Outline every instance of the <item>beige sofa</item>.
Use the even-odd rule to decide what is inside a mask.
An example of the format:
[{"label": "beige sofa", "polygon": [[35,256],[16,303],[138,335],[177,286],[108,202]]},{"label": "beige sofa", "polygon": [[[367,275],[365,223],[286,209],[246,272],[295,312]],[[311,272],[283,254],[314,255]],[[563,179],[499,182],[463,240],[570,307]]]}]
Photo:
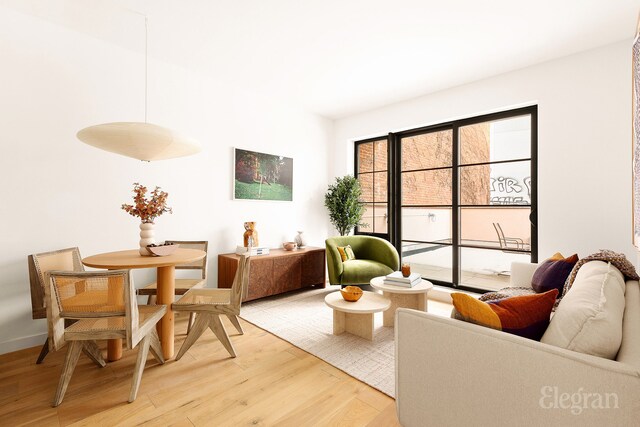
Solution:
[{"label": "beige sofa", "polygon": [[[615,361],[572,351],[457,320],[408,309],[399,309],[396,314],[396,399],[399,421],[404,426],[476,426],[491,425],[600,426],[609,425],[630,426],[640,424],[640,289],[637,281],[626,281],[623,285],[625,306],[622,321],[622,344]],[[511,286],[527,286],[535,269],[535,264],[513,264]]]}]

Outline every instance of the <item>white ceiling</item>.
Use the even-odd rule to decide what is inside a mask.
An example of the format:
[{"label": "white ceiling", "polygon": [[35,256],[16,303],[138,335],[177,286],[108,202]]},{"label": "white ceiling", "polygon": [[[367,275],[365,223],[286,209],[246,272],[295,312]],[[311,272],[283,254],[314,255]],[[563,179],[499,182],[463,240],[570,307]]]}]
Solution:
[{"label": "white ceiling", "polygon": [[279,0],[0,0],[0,4],[53,21],[131,49],[142,51],[144,44],[144,19],[130,10],[146,14],[149,20],[149,54],[161,59],[242,85],[250,90],[259,90],[330,118],[338,118],[567,55],[633,37],[640,5],[639,0]]}]

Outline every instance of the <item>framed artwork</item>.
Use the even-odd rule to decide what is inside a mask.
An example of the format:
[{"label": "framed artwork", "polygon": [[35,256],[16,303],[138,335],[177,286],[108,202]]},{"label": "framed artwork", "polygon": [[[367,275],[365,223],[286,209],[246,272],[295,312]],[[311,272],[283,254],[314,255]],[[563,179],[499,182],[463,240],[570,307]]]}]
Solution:
[{"label": "framed artwork", "polygon": [[633,45],[632,56],[632,76],[633,74],[632,95],[632,133],[633,155],[632,165],[633,167],[632,175],[633,179],[633,197],[632,201],[633,209],[633,243],[636,248],[640,249],[640,109],[639,111],[640,103],[640,22]]},{"label": "framed artwork", "polygon": [[260,200],[283,201],[292,201],[293,177],[293,158],[234,148],[234,187],[233,192],[235,200]]}]

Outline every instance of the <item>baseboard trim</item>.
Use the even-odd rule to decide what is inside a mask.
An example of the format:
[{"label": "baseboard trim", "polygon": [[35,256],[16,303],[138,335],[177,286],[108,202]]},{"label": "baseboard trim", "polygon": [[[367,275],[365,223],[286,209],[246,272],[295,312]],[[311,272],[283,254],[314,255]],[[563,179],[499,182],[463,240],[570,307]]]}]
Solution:
[{"label": "baseboard trim", "polygon": [[24,337],[22,337],[0,343],[0,354],[4,354],[13,352],[37,346],[42,346],[47,338],[47,333],[43,333]]}]

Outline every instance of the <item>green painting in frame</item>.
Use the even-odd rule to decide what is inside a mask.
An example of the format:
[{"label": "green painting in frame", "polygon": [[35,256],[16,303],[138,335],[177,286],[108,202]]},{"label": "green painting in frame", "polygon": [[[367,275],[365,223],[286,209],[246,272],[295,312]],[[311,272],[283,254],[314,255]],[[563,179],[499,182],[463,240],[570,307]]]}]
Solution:
[{"label": "green painting in frame", "polygon": [[293,158],[234,148],[234,178],[233,199],[238,200],[292,201],[293,189]]}]

